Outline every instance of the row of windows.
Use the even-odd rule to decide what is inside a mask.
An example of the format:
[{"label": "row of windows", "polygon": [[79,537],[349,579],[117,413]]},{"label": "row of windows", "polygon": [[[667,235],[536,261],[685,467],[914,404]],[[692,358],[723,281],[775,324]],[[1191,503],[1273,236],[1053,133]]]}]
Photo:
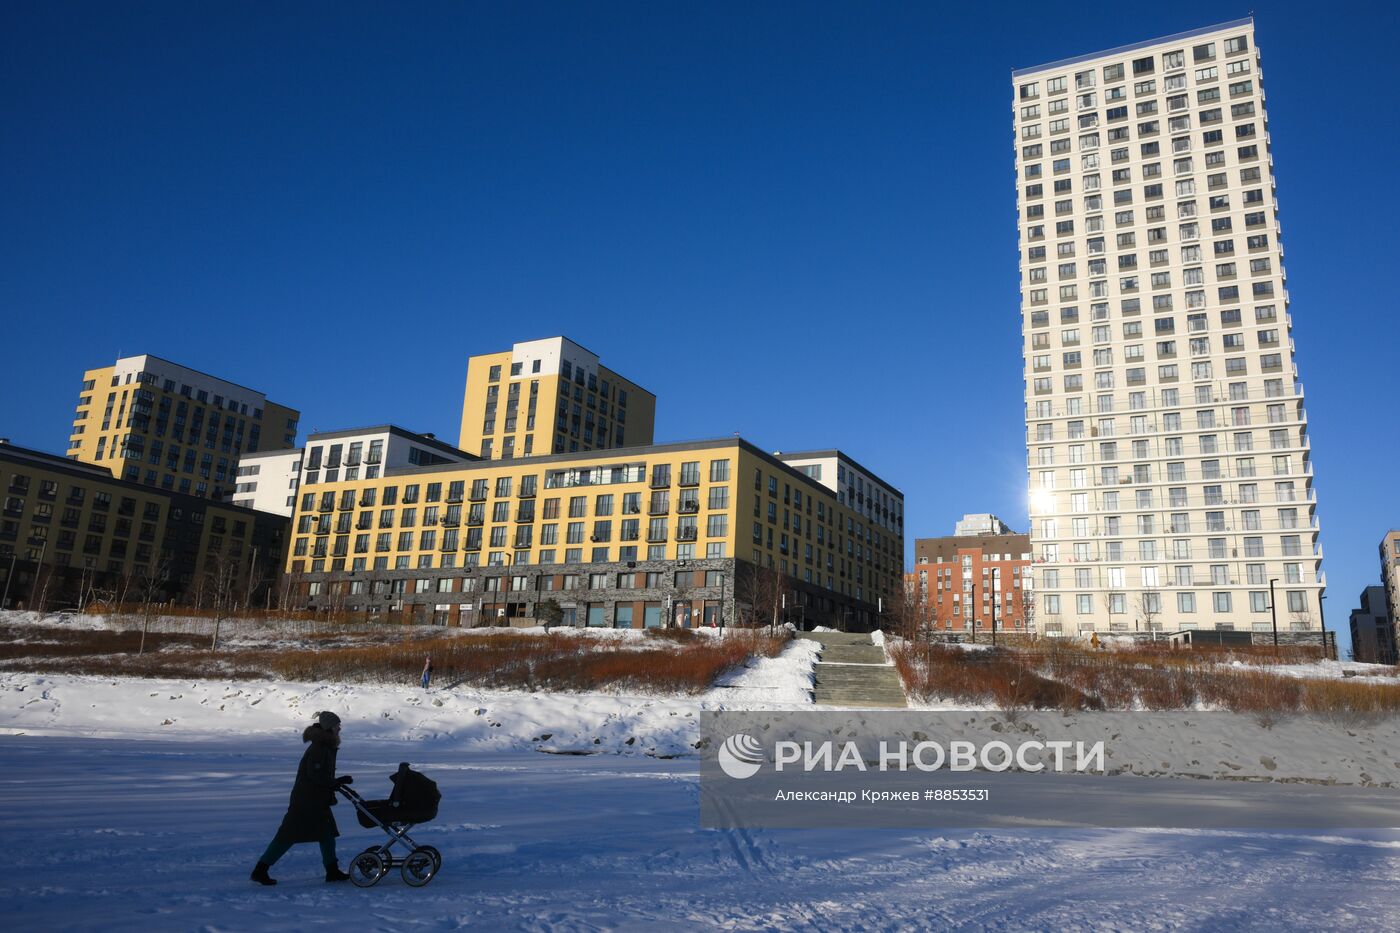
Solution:
[{"label": "row of windows", "polygon": [[[1144,56],[1130,61],[1109,64],[1076,72],[1073,76],[1074,88],[1079,91],[1095,87],[1101,75],[1104,84],[1125,80],[1129,70],[1135,79],[1156,73],[1159,59],[1162,72],[1167,73],[1183,70],[1187,67],[1187,49],[1177,49],[1155,55]],[[1211,41],[1193,45],[1189,51],[1191,62],[1198,65],[1215,61],[1221,48],[1226,57],[1241,55],[1250,49],[1247,35],[1238,35],[1219,42]],[[1051,97],[1070,92],[1070,78],[1067,74],[1045,79],[1045,95]],[[1018,95],[1022,101],[1038,99],[1041,95],[1039,80],[1019,84]]]},{"label": "row of windows", "polygon": [[[666,544],[649,545],[643,553],[638,546],[624,546],[614,550],[606,545],[587,549],[570,547],[562,552],[552,547],[535,550],[505,550],[485,552],[469,551],[461,555],[450,553],[399,554],[393,557],[382,555],[372,557],[339,555],[322,548],[311,549],[290,562],[291,573],[380,570],[433,569],[474,569],[482,566],[495,567],[594,563],[598,564],[631,562],[643,559],[651,561],[706,559],[723,559],[729,556],[727,545],[723,541],[706,543],[702,556],[693,544],[676,544],[674,558],[668,557]],[[310,561],[299,558],[312,556]]]},{"label": "row of windows", "polygon": [[[1071,517],[1067,524],[1068,534],[1061,534],[1060,519],[1052,517],[1037,518],[1037,536],[1042,539],[1083,538],[1107,536],[1112,537],[1132,535],[1150,536],[1162,533],[1175,534],[1188,534],[1201,531],[1204,524],[1204,532],[1257,531],[1299,529],[1297,508],[1279,509],[1277,520],[1266,522],[1273,527],[1265,528],[1264,512],[1257,509],[1227,510],[1216,508],[1213,512],[1208,506],[1203,519],[1199,514],[1193,524],[1192,512],[1175,512],[1166,517],[1154,512],[1129,516],[1131,523],[1125,525],[1125,516],[1100,514],[1095,522],[1088,517]],[[1263,537],[1244,537],[1245,556],[1263,556]],[[1239,525],[1238,529],[1230,527],[1231,511]],[[1217,495],[1216,504],[1226,501]],[[1087,511],[1087,506],[1080,508],[1073,511]]]},{"label": "row of windows", "polygon": [[[1154,615],[1163,611],[1162,594],[1143,592],[1137,600],[1131,600],[1127,593],[1104,593],[1099,595],[1082,593],[1074,596],[1073,604],[1078,615],[1091,615],[1104,610],[1111,614],[1137,613]],[[1234,612],[1234,594],[1228,591],[1217,591],[1210,594],[1209,606],[1217,615]],[[1286,610],[1296,617],[1309,612],[1306,591],[1286,591]],[[1270,613],[1269,595],[1267,591],[1251,591],[1247,594],[1249,611],[1253,613]],[[1175,599],[1177,613],[1197,613],[1197,594],[1192,592],[1178,592]],[[1044,594],[1044,610],[1047,615],[1056,616],[1061,613],[1062,602],[1059,594]]]},{"label": "row of windows", "polygon": [[[1217,65],[1195,70],[1195,84],[1204,86],[1197,89],[1195,99],[1196,107],[1207,107],[1223,100],[1222,88],[1216,83],[1221,75]],[[1159,89],[1166,93],[1167,111],[1172,112],[1188,109],[1191,105],[1187,76],[1183,73],[1166,78]],[[1158,95],[1159,87],[1155,78],[1134,83],[1132,93],[1138,117],[1159,113],[1158,100],[1142,100]],[[1080,115],[1081,127],[1086,116],[1097,120],[1098,113],[1082,113],[1096,110],[1098,103],[1097,92],[1089,91],[1073,97],[1073,107]],[[1253,79],[1228,81],[1228,94],[1232,100],[1253,95]],[[1044,112],[1051,117],[1070,113],[1071,101],[1067,97],[1048,101]],[[1129,100],[1128,88],[1124,85],[1105,89],[1103,101],[1106,105]],[[1019,107],[1019,118],[1024,123],[1041,118],[1041,104],[1034,103]],[[1231,105],[1232,116],[1253,114],[1253,100]],[[1110,119],[1127,117],[1128,111],[1126,104],[1105,110]],[[1228,78],[1247,72],[1249,68],[1239,68],[1234,74],[1227,73]]]},{"label": "row of windows", "polygon": [[[1220,560],[1239,559],[1239,549],[1230,546],[1226,538],[1207,538],[1207,553],[1204,557],[1193,553],[1192,539],[1183,538],[1170,540],[1170,551],[1166,546],[1167,542],[1156,539],[1146,539],[1138,541],[1136,560],[1149,564],[1163,560]],[[1043,563],[1060,563],[1063,555],[1069,563],[1117,563],[1128,559],[1123,540],[1100,542],[1075,542],[1062,551],[1059,542],[1041,543],[1039,561]],[[1261,547],[1247,557],[1272,558],[1314,557],[1312,546],[1306,552],[1300,535],[1284,535],[1277,538],[1278,544]],[[1155,575],[1155,568],[1145,567],[1144,572],[1150,571]]]},{"label": "row of windows", "polygon": [[[1259,399],[1301,398],[1301,389],[1285,390],[1283,379],[1263,380],[1262,391],[1246,382],[1228,383],[1228,393],[1221,395],[1217,386],[1199,384],[1186,398],[1186,404],[1207,406],[1228,401],[1255,401]],[[1033,416],[1038,419],[1065,416],[1079,416],[1094,412],[1105,414],[1119,410],[1121,398],[1112,392],[1089,397],[1077,395],[1057,400],[1065,407],[1056,409],[1051,400],[1039,400],[1034,403]],[[1183,404],[1181,390],[1176,387],[1129,392],[1127,410],[1134,411],[1176,407]],[[1053,438],[1053,425],[1037,425],[1037,439]],[[1075,426],[1076,436],[1084,436],[1084,423]],[[1130,433],[1142,433],[1134,428],[1137,423],[1129,419]],[[1271,405],[1265,411],[1271,417],[1277,412]],[[1292,420],[1286,410],[1284,420]],[[1165,420],[1164,425],[1173,423]]]},{"label": "row of windows", "polygon": [[[167,393],[177,393],[186,398],[191,398],[205,404],[211,404],[216,408],[240,413],[246,416],[250,414],[250,405],[232,398],[226,399],[221,395],[179,383],[172,379],[161,379],[153,373],[144,371],[136,373],[127,373],[123,376],[111,376],[110,388],[133,384],[154,387],[159,381],[161,390]],[[264,413],[262,408],[254,406],[251,410],[251,417],[261,420]],[[82,387],[84,392],[92,392],[95,387],[95,380],[85,380]],[[296,430],[296,423],[289,420],[287,427],[292,430]],[[90,403],[90,395],[87,400],[80,399],[80,405]],[[128,394],[124,390],[120,395],[124,400]],[[109,406],[116,393],[109,395]],[[142,390],[149,396],[149,390]]]}]

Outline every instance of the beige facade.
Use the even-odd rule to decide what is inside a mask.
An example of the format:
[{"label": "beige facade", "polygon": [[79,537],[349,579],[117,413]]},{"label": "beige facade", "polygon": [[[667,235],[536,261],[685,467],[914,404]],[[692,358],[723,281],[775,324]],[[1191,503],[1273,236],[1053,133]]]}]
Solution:
[{"label": "beige facade", "polygon": [[294,448],[300,412],[269,401],[263,393],[154,356],[143,355],[118,359],[113,365],[85,371],[70,436],[68,458],[108,469],[114,477],[174,492],[223,501],[234,494],[239,458],[246,453]]},{"label": "beige facade", "polygon": [[[699,568],[725,572],[727,591],[708,595],[735,604],[727,619],[742,617],[758,601],[735,576],[735,562],[772,571],[771,586],[801,595],[810,620],[868,627],[881,603],[888,605],[901,583],[903,533],[805,472],[735,437],[578,454],[390,468],[373,477],[311,480],[305,468],[286,568],[308,604],[324,608],[331,594],[350,612],[377,612],[388,606],[454,606],[472,601],[470,586],[489,593],[494,585],[516,593],[505,613],[529,615],[556,577],[605,583],[611,600],[634,601],[633,582],[618,585],[618,575],[691,573]],[[386,602],[363,599],[377,582],[385,587]],[[896,497],[895,508],[902,524],[902,495],[880,484]],[[325,442],[318,434],[308,446]]]},{"label": "beige facade", "polygon": [[656,396],[600,363],[598,356],[563,336],[517,343],[510,350],[474,356],[469,359],[458,447],[486,459],[504,459],[648,445],[653,442]]},{"label": "beige facade", "polygon": [[1037,628],[1051,635],[1110,630],[1269,627],[1269,581],[1276,581],[1279,627],[1318,629],[1324,587],[1306,413],[1296,367],[1259,55],[1249,19],[1013,72],[1030,511]]}]

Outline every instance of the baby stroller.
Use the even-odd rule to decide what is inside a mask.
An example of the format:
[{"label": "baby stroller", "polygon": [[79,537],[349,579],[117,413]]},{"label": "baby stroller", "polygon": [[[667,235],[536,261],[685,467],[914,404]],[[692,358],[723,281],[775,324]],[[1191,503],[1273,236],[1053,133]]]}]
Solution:
[{"label": "baby stroller", "polygon": [[[399,867],[404,882],[415,887],[427,885],[441,868],[441,855],[433,846],[419,846],[407,833],[413,825],[436,818],[441,795],[434,782],[404,762],[391,777],[395,787],[387,800],[367,800],[350,787],[343,785],[336,788],[356,809],[359,823],[366,828],[381,828],[389,838],[385,843],[367,848],[352,859],[349,867],[350,881],[361,888],[376,885],[393,867]],[[398,858],[392,852],[393,847],[400,844],[411,851]]]}]

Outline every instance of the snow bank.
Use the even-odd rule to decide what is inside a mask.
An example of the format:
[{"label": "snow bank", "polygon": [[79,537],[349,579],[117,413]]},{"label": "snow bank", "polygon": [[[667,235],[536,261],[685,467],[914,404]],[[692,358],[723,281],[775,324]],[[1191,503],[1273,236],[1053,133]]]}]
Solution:
[{"label": "snow bank", "polygon": [[311,684],[280,681],[243,682],[99,677],[0,672],[0,733],[96,737],[165,737],[200,740],[252,735],[284,734],[304,727],[320,710],[335,710],[358,739],[441,742],[462,749],[532,749],[560,753],[639,753],[659,757],[692,755],[698,738],[697,713],[702,709],[777,709],[810,707],[816,643],[795,639],[778,657],[752,659],[747,667],[731,672],[700,697],[611,694],[534,693],[441,686],[426,692],[416,685]]}]

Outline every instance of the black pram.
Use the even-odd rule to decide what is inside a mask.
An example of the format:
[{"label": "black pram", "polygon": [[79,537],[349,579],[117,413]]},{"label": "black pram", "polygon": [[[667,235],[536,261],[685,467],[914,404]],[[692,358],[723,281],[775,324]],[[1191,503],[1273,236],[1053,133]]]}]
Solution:
[{"label": "black pram", "polygon": [[[433,846],[418,846],[407,834],[413,825],[429,821],[436,817],[441,796],[437,784],[404,762],[391,777],[394,787],[389,798],[384,800],[366,800],[350,787],[342,785],[338,789],[356,809],[359,823],[366,828],[381,828],[389,838],[385,843],[367,848],[351,860],[349,871],[351,883],[361,887],[373,886],[394,867],[399,867],[404,881],[411,886],[422,886],[432,880],[441,867],[441,855]],[[391,850],[399,843],[411,850],[401,858],[396,858]]]}]

